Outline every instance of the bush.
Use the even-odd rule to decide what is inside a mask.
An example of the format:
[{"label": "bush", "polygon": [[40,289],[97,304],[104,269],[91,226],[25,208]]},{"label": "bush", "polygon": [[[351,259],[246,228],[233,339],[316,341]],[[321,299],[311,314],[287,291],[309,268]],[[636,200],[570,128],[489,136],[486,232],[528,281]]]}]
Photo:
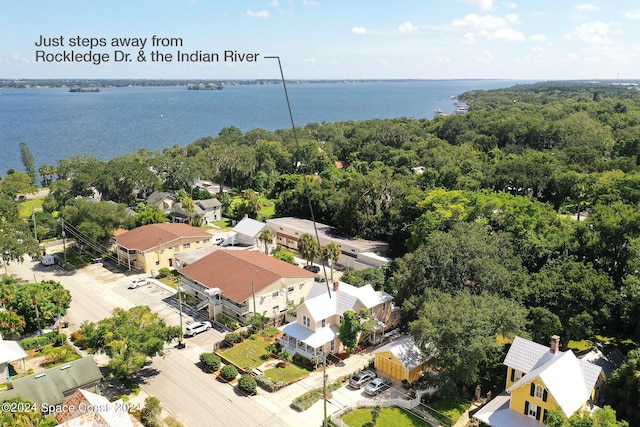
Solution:
[{"label": "bush", "polygon": [[264,389],[268,391],[273,392],[278,390],[288,385],[282,381],[275,382],[269,378],[267,378],[263,373],[255,377],[256,382]]},{"label": "bush", "polygon": [[64,343],[66,340],[66,335],[62,334],[58,334],[55,332],[50,332],[40,336],[32,337],[23,339],[19,341],[20,346],[25,350],[33,349],[38,347],[42,347],[49,344],[59,342]]},{"label": "bush", "polygon": [[206,370],[212,372],[217,371],[220,367],[221,361],[219,357],[213,353],[204,352],[200,354],[200,361],[205,369]]},{"label": "bush", "polygon": [[234,379],[238,376],[238,371],[236,367],[232,365],[225,365],[220,371],[220,373],[221,377],[227,381],[230,381]]},{"label": "bush", "polygon": [[161,412],[162,410],[159,399],[155,397],[151,396],[146,398],[144,402],[144,406],[141,411],[141,420],[144,425],[148,427],[160,427],[162,424],[161,419]]},{"label": "bush", "polygon": [[236,332],[231,332],[226,334],[224,340],[232,344],[240,342],[241,340],[242,339],[240,334]]},{"label": "bush", "polygon": [[[299,411],[303,411],[311,407],[315,403],[323,397],[323,387],[319,387],[309,391],[298,397],[293,400],[292,405],[293,408]],[[327,386],[327,392],[331,392],[336,390],[342,386],[341,381],[337,381],[328,385]]]},{"label": "bush", "polygon": [[238,320],[233,318],[234,317],[229,316],[224,313],[219,313],[215,318],[218,322],[222,323],[230,329],[235,330],[239,328],[240,324]]},{"label": "bush", "polygon": [[166,267],[164,267],[159,269],[156,277],[159,279],[164,278],[170,275],[172,270]]},{"label": "bush", "polygon": [[257,386],[256,380],[250,375],[246,374],[244,374],[240,377],[238,385],[241,390],[247,393],[251,394],[255,393]]}]

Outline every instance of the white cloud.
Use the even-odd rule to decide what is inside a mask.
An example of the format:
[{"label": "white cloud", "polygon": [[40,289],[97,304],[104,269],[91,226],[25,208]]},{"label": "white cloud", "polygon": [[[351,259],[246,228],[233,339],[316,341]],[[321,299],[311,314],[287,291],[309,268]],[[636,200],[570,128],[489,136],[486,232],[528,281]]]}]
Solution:
[{"label": "white cloud", "polygon": [[450,63],[452,61],[451,57],[445,56],[443,57],[437,57],[436,60],[437,62],[444,63]]},{"label": "white cloud", "polygon": [[367,33],[366,27],[354,27],[351,29],[352,33],[359,35],[363,35]]},{"label": "white cloud", "polygon": [[392,68],[392,64],[387,60],[383,58],[379,60],[380,65],[386,68]]},{"label": "white cloud", "polygon": [[414,32],[418,31],[418,27],[414,26],[411,22],[407,21],[407,22],[402,23],[398,28],[399,31],[405,33]]},{"label": "white cloud", "polygon": [[528,38],[532,41],[539,42],[544,42],[548,39],[547,38],[545,35],[541,34],[535,34],[533,35],[532,35]]},{"label": "white cloud", "polygon": [[483,31],[479,34],[490,40],[509,41],[522,41],[526,40],[525,36],[521,33],[511,28],[501,28],[503,29],[498,29],[492,32]]},{"label": "white cloud", "polygon": [[635,9],[637,10],[629,10],[625,11],[625,15],[624,13],[625,18],[630,19],[640,19],[640,9]]},{"label": "white cloud", "polygon": [[592,12],[597,11],[600,9],[599,8],[590,3],[583,3],[576,6],[576,9],[581,12]]},{"label": "white cloud", "polygon": [[600,21],[594,21],[596,22],[591,22],[580,25],[574,29],[574,33],[577,38],[585,43],[594,44],[608,42],[609,40],[606,35],[609,33],[610,29],[608,24],[604,22]]},{"label": "white cloud", "polygon": [[577,55],[575,52],[572,52],[568,54],[568,58],[572,60],[576,60],[579,59],[578,53]]},{"label": "white cloud", "polygon": [[544,51],[543,47],[539,46],[537,46],[531,49],[536,55],[542,56],[544,55]]},{"label": "white cloud", "polygon": [[462,19],[457,19],[452,22],[452,26],[456,28],[469,28],[473,29],[478,28],[484,29],[501,28],[506,27],[507,23],[505,19],[496,16],[490,15],[486,15],[482,16],[475,14],[468,14]]},{"label": "white cloud", "polygon": [[487,51],[485,51],[481,56],[477,58],[478,62],[485,65],[491,65],[493,61],[494,57],[494,56],[491,52]]},{"label": "white cloud", "polygon": [[12,55],[12,59],[18,62],[26,63],[30,63],[31,61],[25,58],[24,58],[17,54],[13,54],[15,55]]},{"label": "white cloud", "polygon": [[470,4],[476,9],[480,11],[488,11],[492,10],[493,6],[493,0],[462,0],[465,2]]},{"label": "white cloud", "polygon": [[474,33],[470,33],[472,32],[464,34],[464,35],[461,41],[463,43],[468,44],[472,44],[476,41]]},{"label": "white cloud", "polygon": [[514,24],[520,24],[519,16],[516,14],[507,14],[506,17],[506,19],[509,23]]},{"label": "white cloud", "polygon": [[517,7],[517,5],[513,2],[505,2],[504,4],[507,9],[516,9]]},{"label": "white cloud", "polygon": [[279,0],[274,0],[267,4],[270,6],[273,7],[279,7],[280,5],[278,1]]},{"label": "white cloud", "polygon": [[311,63],[312,65],[316,65],[317,62],[315,57],[311,57],[303,60],[305,62]]},{"label": "white cloud", "polygon": [[303,3],[304,6],[309,7],[315,7],[319,6],[319,3],[315,1],[311,0],[304,0]]},{"label": "white cloud", "polygon": [[268,18],[269,16],[269,12],[265,10],[258,11],[248,10],[245,13],[247,16],[264,18]]}]

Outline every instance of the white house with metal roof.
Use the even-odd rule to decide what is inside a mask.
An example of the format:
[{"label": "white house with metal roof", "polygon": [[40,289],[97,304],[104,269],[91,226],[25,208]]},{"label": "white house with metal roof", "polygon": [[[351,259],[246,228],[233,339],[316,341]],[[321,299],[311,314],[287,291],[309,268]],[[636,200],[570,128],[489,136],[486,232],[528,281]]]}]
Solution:
[{"label": "white house with metal roof", "polygon": [[342,349],[338,332],[344,311],[351,310],[357,313],[363,308],[370,309],[372,319],[378,320],[378,334],[395,327],[399,320],[399,312],[393,305],[392,296],[384,292],[375,291],[370,284],[359,288],[343,282],[336,281],[333,285],[327,286],[327,283],[315,282],[306,298],[296,312],[297,320],[279,328],[284,334],[280,340],[280,345],[291,354],[297,354],[310,359],[320,359],[324,353],[339,353]]},{"label": "white house with metal roof", "polygon": [[605,379],[601,367],[577,358],[571,350],[565,352],[559,351],[559,337],[553,335],[550,347],[544,346],[520,337],[515,338],[504,361],[507,367],[506,390],[479,410],[473,417],[486,424],[496,427],[539,427],[543,425],[549,410],[558,408],[568,417],[580,410],[595,410],[600,397],[600,388]]},{"label": "white house with metal roof", "polygon": [[10,370],[9,363],[19,362],[23,371],[25,370],[24,360],[29,356],[27,354],[17,341],[4,340],[0,334],[0,380],[3,382],[10,380]]}]

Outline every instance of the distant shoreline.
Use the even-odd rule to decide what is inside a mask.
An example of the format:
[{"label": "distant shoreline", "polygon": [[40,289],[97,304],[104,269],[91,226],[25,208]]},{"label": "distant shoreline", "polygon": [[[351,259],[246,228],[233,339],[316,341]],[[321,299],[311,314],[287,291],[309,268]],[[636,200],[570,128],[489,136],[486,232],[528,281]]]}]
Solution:
[{"label": "distant shoreline", "polygon": [[[5,89],[30,88],[67,88],[75,86],[90,85],[98,87],[140,87],[185,86],[211,83],[224,86],[241,85],[281,85],[281,79],[237,79],[233,80],[219,79],[106,79],[0,79],[0,88]],[[286,84],[348,83],[369,83],[439,81],[466,81],[483,80],[487,81],[500,80],[507,80],[520,81],[516,79],[500,79],[493,79],[287,79]]]}]

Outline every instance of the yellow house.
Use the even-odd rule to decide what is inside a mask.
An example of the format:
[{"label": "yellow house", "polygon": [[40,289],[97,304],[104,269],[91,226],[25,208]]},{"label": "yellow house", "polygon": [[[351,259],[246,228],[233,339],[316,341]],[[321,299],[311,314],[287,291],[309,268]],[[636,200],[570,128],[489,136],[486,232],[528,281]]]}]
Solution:
[{"label": "yellow house", "polygon": [[162,268],[174,268],[174,256],[178,253],[187,252],[213,245],[212,240],[212,235],[203,229],[179,223],[162,223],[145,225],[116,236],[117,254],[119,263],[131,269],[139,269],[149,274]]},{"label": "yellow house", "polygon": [[374,365],[376,369],[398,380],[406,380],[411,383],[417,380],[424,367],[424,357],[420,349],[415,343],[412,336],[403,336],[390,343],[385,345],[374,351],[375,358]]},{"label": "yellow house", "polygon": [[598,401],[600,387],[604,380],[604,375],[601,367],[577,358],[571,350],[565,352],[559,351],[559,337],[554,335],[549,347],[544,346],[517,336],[510,348],[504,361],[507,367],[506,390],[488,403],[473,416],[487,425],[498,427],[520,426],[525,427],[539,427],[544,425],[548,411],[552,409],[559,409],[568,417],[578,411],[585,409],[590,411],[597,408],[594,403]]}]

